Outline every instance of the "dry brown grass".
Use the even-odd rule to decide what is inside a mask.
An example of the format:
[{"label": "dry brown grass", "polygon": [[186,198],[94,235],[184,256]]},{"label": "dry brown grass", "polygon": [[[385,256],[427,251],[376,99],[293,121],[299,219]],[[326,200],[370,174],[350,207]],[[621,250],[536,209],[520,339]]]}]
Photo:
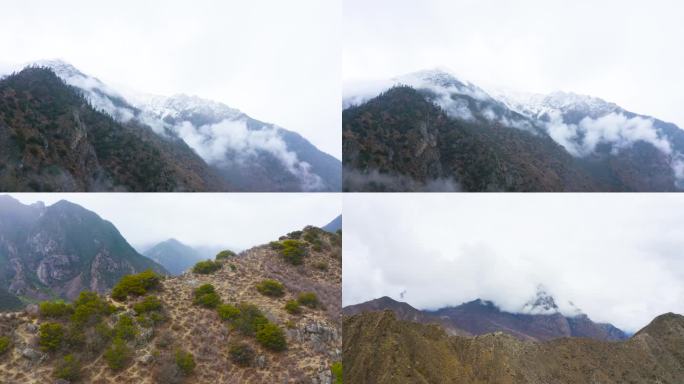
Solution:
[{"label": "dry brown grass", "polygon": [[[222,269],[210,275],[186,274],[165,279],[157,295],[163,303],[168,320],[155,328],[153,337],[147,344],[136,346],[133,362],[120,372],[110,371],[101,355],[84,362],[83,381],[99,384],[124,383],[139,384],[163,382],[172,383],[178,379],[169,357],[177,347],[193,354],[197,364],[193,375],[178,381],[186,383],[254,383],[267,382],[290,383],[310,382],[338,359],[342,344],[340,328],[341,296],[341,270],[340,247],[331,244],[329,236],[322,234],[323,249],[317,252],[310,249],[302,266],[293,266],[284,262],[277,252],[266,245],[253,248],[232,259],[225,261]],[[243,336],[220,320],[215,310],[192,305],[192,290],[203,283],[213,284],[224,303],[250,302],[258,306],[270,320],[283,328],[287,335],[288,349],[283,352],[270,352],[256,343],[254,338]],[[23,313],[13,315],[14,319],[0,318],[0,334],[12,335],[14,346],[10,352],[0,358],[0,382],[9,384],[48,383],[53,381],[53,368],[58,356],[51,356],[42,363],[31,363],[19,353],[23,348],[34,344],[34,335],[27,331],[26,324],[39,321]],[[254,350],[258,359],[266,363],[262,366],[241,367],[232,363],[228,354],[229,345],[235,342],[247,343]],[[303,291],[315,292],[325,308],[314,310],[305,307],[300,315],[289,315],[283,306]],[[266,278],[276,279],[284,284],[286,295],[276,298],[263,296],[255,289],[255,284]],[[305,330],[311,323],[329,329],[327,333],[313,336]],[[154,361],[144,365],[140,358],[148,354],[154,355]],[[326,263],[329,267],[325,270],[316,267],[317,263]],[[234,272],[229,264],[237,266]]]}]

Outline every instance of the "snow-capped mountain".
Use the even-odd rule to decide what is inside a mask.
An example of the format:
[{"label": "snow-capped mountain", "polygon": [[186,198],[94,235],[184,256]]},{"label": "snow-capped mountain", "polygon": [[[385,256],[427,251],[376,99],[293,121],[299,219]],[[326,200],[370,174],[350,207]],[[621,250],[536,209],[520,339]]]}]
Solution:
[{"label": "snow-capped mountain", "polygon": [[359,105],[387,90],[395,86],[409,86],[423,92],[428,99],[443,109],[450,117],[467,121],[476,121],[499,124],[532,132],[539,130],[529,118],[509,108],[502,102],[489,95],[486,91],[472,83],[461,80],[444,69],[430,69],[407,74],[382,81],[351,84],[345,88],[343,99],[343,108]]},{"label": "snow-capped mountain", "polygon": [[[649,188],[656,184],[669,184],[666,190],[684,188],[684,132],[677,126],[646,115],[641,115],[628,111],[613,103],[595,97],[566,92],[554,92],[547,95],[496,90],[486,91],[474,84],[463,80],[444,70],[437,69],[417,72],[383,81],[346,84],[343,102],[345,110],[365,105],[372,98],[386,94],[390,90],[403,85],[416,90],[427,100],[445,112],[451,119],[481,126],[513,128],[542,137],[550,138],[576,160],[580,168],[579,173],[590,172],[589,178],[599,177],[598,183],[608,183],[627,190]],[[602,169],[615,166],[605,163],[607,159],[622,156],[629,164],[618,165],[633,167],[637,163],[644,163],[637,158],[649,157],[652,163],[646,167],[657,168],[658,176],[651,178],[645,174],[640,187],[621,187],[617,184],[633,184],[634,180],[619,180],[629,174],[639,174],[643,171],[612,170]],[[664,164],[669,170],[669,175],[662,172]],[[606,187],[596,187],[600,190]]]},{"label": "snow-capped mountain", "polygon": [[120,92],[94,77],[83,73],[72,65],[60,60],[43,60],[28,65],[49,68],[66,83],[79,89],[95,109],[105,113],[124,124],[133,121],[149,126],[158,135],[175,139],[180,138],[208,164],[213,167],[233,186],[241,190],[252,191],[339,191],[341,187],[341,163],[333,157],[322,152],[298,134],[272,124],[258,121],[236,109],[219,102],[182,94],[169,97],[126,92]]},{"label": "snow-capped mountain", "polygon": [[599,98],[567,92],[558,91],[548,94],[530,93],[511,91],[506,92],[500,91],[493,94],[496,98],[505,104],[511,109],[524,115],[543,120],[549,120],[550,116],[559,113],[569,118],[571,113],[576,113],[584,117],[598,118],[607,114],[622,111],[616,104],[605,101]]},{"label": "snow-capped mountain", "polygon": [[524,304],[520,311],[521,314],[540,315],[563,314],[564,316],[573,317],[584,315],[582,314],[584,313],[571,302],[567,302],[562,309],[557,304],[555,299],[547,290],[544,286],[539,285],[534,297]]}]

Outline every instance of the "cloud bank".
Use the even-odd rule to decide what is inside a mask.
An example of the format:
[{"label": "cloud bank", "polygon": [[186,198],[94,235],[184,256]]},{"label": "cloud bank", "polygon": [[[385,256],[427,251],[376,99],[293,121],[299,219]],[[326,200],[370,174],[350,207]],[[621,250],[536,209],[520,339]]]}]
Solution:
[{"label": "cloud bank", "polygon": [[658,315],[667,312],[684,313],[684,258],[682,258],[684,223],[679,213],[684,207],[684,197],[677,195],[625,195],[565,194],[471,195],[345,194],[343,303],[348,305],[387,295],[398,299],[404,291],[404,300],[418,308],[431,309],[458,304],[479,298],[493,301],[506,311],[518,312],[534,296],[540,283],[554,296],[563,313],[572,314],[579,308],[595,321],[612,323],[628,331],[637,331]]},{"label": "cloud bank", "polygon": [[666,155],[670,155],[673,151],[669,142],[654,126],[654,120],[637,116],[630,118],[621,113],[610,113],[595,119],[588,117],[583,118],[578,124],[566,124],[558,111],[550,111],[550,119],[547,128],[550,136],[570,153],[575,156],[586,156],[594,152],[598,144],[605,143],[612,144],[614,153],[631,146],[638,141],[643,141],[651,144]]},{"label": "cloud bank", "polygon": [[220,166],[234,166],[236,161],[240,165],[254,160],[263,153],[271,154],[284,166],[287,171],[294,175],[301,181],[303,189],[307,191],[319,190],[325,186],[322,179],[312,171],[310,164],[304,161],[300,161],[296,153],[289,150],[277,127],[265,126],[258,130],[248,129],[246,120],[237,120],[225,119],[215,124],[208,124],[197,127],[187,120],[173,126],[174,131],[209,164]]}]

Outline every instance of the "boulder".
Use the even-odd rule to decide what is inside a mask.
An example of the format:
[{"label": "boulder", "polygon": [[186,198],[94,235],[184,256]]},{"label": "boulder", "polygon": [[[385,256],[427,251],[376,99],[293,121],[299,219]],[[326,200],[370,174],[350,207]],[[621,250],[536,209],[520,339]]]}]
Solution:
[{"label": "boulder", "polygon": [[32,361],[37,361],[42,359],[46,356],[44,354],[31,348],[24,348],[21,352],[22,357],[23,357]]}]

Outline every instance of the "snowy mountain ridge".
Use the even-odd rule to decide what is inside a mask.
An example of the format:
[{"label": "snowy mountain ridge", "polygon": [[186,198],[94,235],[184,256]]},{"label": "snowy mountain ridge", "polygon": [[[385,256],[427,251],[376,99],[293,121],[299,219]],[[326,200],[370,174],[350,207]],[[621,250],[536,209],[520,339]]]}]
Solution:
[{"label": "snowy mountain ridge", "polygon": [[94,77],[85,74],[72,65],[62,60],[39,60],[14,68],[16,72],[28,66],[49,68],[66,83],[79,89],[94,108],[125,124],[134,121],[150,127],[155,133],[163,137],[182,140],[208,164],[214,167],[238,189],[267,191],[274,190],[337,191],[341,189],[341,163],[331,156],[322,152],[298,134],[272,124],[260,122],[238,110],[219,102],[183,94],[174,95],[169,97],[117,90]]}]

